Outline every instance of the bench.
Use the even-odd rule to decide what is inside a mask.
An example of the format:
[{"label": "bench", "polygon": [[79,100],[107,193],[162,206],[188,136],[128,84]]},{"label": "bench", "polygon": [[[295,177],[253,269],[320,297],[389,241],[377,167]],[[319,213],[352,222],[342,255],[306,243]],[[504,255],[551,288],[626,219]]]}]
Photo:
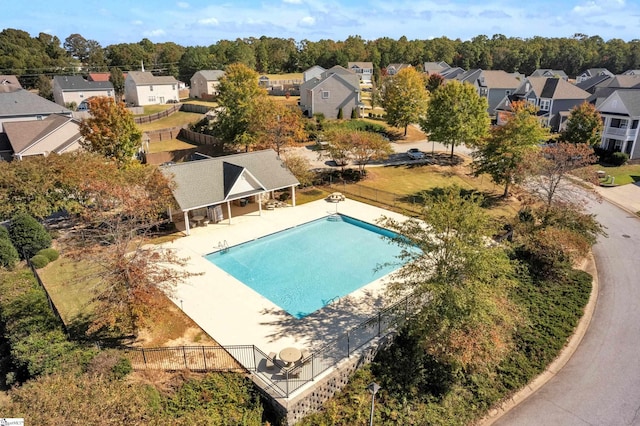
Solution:
[{"label": "bench", "polygon": [[275,363],[276,353],[271,351],[266,359],[266,363],[265,366],[267,370],[271,370],[275,367]]}]

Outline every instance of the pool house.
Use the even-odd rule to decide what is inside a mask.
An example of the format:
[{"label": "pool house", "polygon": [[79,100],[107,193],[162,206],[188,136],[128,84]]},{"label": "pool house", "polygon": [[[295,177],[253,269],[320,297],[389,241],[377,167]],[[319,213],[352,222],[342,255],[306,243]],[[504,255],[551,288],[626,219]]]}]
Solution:
[{"label": "pool house", "polygon": [[262,215],[262,208],[271,209],[283,203],[274,197],[277,192],[284,192],[291,201],[291,206],[295,206],[295,188],[299,182],[273,150],[263,150],[220,157],[206,158],[199,160],[162,166],[161,172],[175,183],[173,193],[178,209],[169,208],[169,219],[178,225],[184,223],[185,234],[190,235],[190,229],[194,226],[199,226],[226,221],[229,225],[235,212],[240,215],[255,211]]}]

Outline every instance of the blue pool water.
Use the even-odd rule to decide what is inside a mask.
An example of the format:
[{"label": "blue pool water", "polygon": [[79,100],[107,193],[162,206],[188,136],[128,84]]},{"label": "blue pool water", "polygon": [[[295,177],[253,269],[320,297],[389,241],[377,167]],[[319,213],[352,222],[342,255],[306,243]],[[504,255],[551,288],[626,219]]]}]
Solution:
[{"label": "blue pool water", "polygon": [[401,249],[381,237],[396,235],[387,230],[343,215],[338,215],[317,220],[245,243],[231,247],[228,251],[209,254],[205,258],[297,318],[302,318],[326,305],[331,299],[344,296],[398,268],[398,264],[376,269],[386,262],[396,262]]}]

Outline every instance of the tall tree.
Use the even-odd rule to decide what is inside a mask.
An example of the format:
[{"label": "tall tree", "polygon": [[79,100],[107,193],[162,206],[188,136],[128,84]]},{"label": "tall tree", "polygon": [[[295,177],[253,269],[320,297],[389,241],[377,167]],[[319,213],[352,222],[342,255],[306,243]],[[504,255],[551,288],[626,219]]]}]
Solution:
[{"label": "tall tree", "polygon": [[[534,193],[539,195],[545,202],[547,206],[551,206],[558,197],[564,202],[569,202],[575,198],[571,187],[565,188],[562,184],[571,172],[596,162],[597,158],[594,154],[592,146],[582,143],[575,144],[562,142],[543,147],[538,153],[533,155],[527,160],[533,170],[532,179],[536,189]],[[585,180],[592,182],[595,178],[592,172],[581,176]]]},{"label": "tall tree", "polygon": [[112,67],[110,70],[109,82],[110,81],[114,87],[115,97],[118,102],[122,101],[122,98],[124,93],[125,79],[123,73],[121,69],[117,67]]},{"label": "tall tree", "polygon": [[505,124],[492,130],[488,138],[479,144],[478,150],[474,152],[473,170],[476,175],[489,174],[495,183],[504,185],[503,197],[508,197],[510,185],[522,182],[526,176],[527,168],[525,162],[527,158],[527,153],[536,150],[539,143],[548,139],[549,131],[542,126],[536,115],[536,108],[524,102],[515,102],[511,105],[513,112]]},{"label": "tall tree", "polygon": [[387,123],[395,127],[404,127],[404,136],[407,135],[408,124],[417,123],[419,118],[424,115],[427,109],[428,99],[428,94],[422,74],[411,67],[401,69],[395,76],[389,76],[384,79],[382,90],[382,105],[385,109]]},{"label": "tall tree", "polygon": [[426,87],[430,94],[431,93],[432,93],[437,89],[444,84],[444,77],[438,73],[434,73],[429,75],[426,82]]},{"label": "tall tree", "polygon": [[571,110],[565,129],[561,134],[561,141],[577,144],[586,144],[593,147],[599,145],[601,141],[601,137],[604,126],[600,114],[594,105],[585,101]]},{"label": "tall tree", "polygon": [[52,80],[48,77],[44,75],[40,74],[37,78],[35,82],[35,87],[38,91],[39,96],[49,100],[53,100]]},{"label": "tall tree", "polygon": [[293,109],[280,102],[275,101],[271,98],[267,96],[261,96],[256,100],[255,111],[250,127],[252,132],[255,132],[257,140],[256,145],[271,148],[275,150],[279,157],[283,148],[300,143],[306,140],[307,136],[302,119],[301,111],[297,108]]},{"label": "tall tree", "polygon": [[82,121],[80,125],[80,132],[83,137],[82,146],[89,151],[99,153],[123,166],[130,164],[141,147],[142,134],[135,123],[132,115],[122,102],[115,102],[111,97],[96,97],[88,101],[90,117]]},{"label": "tall tree", "polygon": [[408,262],[394,276],[395,280],[391,287],[392,291],[414,291],[418,299],[422,296],[428,297],[428,303],[419,306],[420,312],[412,331],[421,337],[422,345],[428,352],[440,361],[451,365],[455,368],[469,371],[499,362],[509,347],[514,325],[518,316],[517,310],[507,297],[507,291],[515,285],[514,270],[504,247],[486,244],[495,229],[492,222],[480,206],[482,199],[476,196],[462,197],[460,188],[452,187],[430,196],[419,219],[410,219],[403,221],[387,218],[382,220],[383,225],[401,235],[392,241],[403,248],[401,259]]},{"label": "tall tree", "polygon": [[225,143],[229,143],[236,146],[244,146],[248,152],[250,146],[257,142],[256,133],[252,127],[256,106],[260,103],[260,99],[267,96],[266,91],[258,85],[258,74],[244,64],[238,63],[227,66],[225,74],[220,80],[218,100],[221,110],[216,117],[213,130],[215,135],[222,139]]},{"label": "tall tree", "polygon": [[431,139],[442,143],[446,146],[451,146],[451,155],[453,159],[455,146],[463,144],[473,147],[489,132],[490,119],[487,111],[488,107],[487,99],[479,96],[473,85],[453,80],[440,87],[432,93],[426,115],[420,121],[420,127]]}]

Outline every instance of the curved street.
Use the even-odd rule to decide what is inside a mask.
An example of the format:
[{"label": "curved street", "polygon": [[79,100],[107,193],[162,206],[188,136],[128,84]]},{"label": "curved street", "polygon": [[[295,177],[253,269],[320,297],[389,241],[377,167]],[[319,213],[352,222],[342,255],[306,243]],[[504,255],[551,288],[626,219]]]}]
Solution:
[{"label": "curved street", "polygon": [[[596,308],[590,325],[580,345],[568,363],[545,385],[494,423],[498,425],[564,425],[640,425],[640,218],[604,200],[602,203],[589,202],[588,208],[606,228],[607,237],[600,237],[594,249],[599,280],[599,292]],[[635,196],[640,197],[639,187]]]}]

